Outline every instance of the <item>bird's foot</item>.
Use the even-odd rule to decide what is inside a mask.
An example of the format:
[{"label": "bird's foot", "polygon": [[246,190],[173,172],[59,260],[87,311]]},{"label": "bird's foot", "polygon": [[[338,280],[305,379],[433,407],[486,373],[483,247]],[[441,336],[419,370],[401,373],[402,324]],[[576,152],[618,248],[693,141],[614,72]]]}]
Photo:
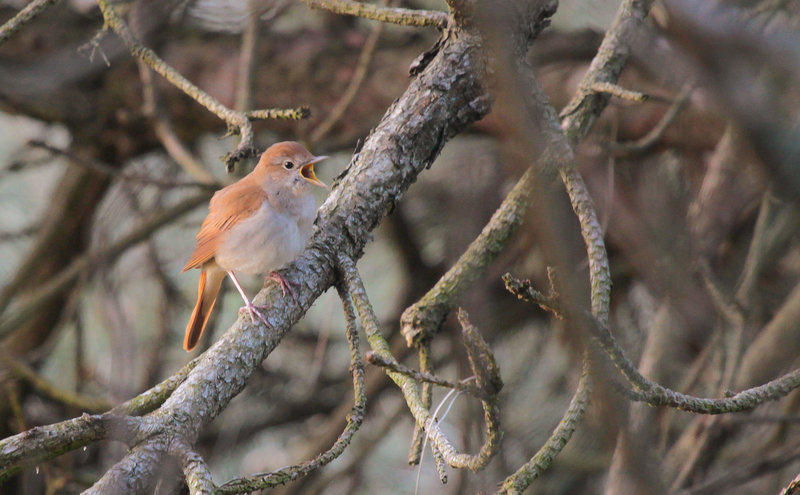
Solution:
[{"label": "bird's foot", "polygon": [[271,280],[275,281],[279,283],[282,289],[283,294],[285,297],[287,290],[292,297],[294,301],[295,305],[299,306],[299,303],[296,294],[293,289],[290,282],[280,274],[274,271],[272,271],[265,280]]},{"label": "bird's foot", "polygon": [[265,324],[268,328],[272,328],[272,327],[262,312],[269,308],[256,306],[250,302],[248,300],[246,305],[240,308],[240,312],[243,310],[247,310],[254,324],[258,320]]}]

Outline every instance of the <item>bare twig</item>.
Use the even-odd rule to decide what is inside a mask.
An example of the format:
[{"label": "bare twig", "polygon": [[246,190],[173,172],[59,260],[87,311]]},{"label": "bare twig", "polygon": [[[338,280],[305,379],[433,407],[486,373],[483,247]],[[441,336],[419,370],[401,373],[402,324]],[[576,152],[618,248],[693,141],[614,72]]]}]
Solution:
[{"label": "bare twig", "polygon": [[324,10],[339,14],[350,15],[375,20],[409,26],[424,27],[436,27],[442,29],[448,26],[450,16],[444,12],[398,8],[381,7],[349,0],[303,0],[310,8]]},{"label": "bare twig", "polygon": [[[74,164],[103,173],[120,180],[149,185],[161,188],[171,188],[194,187],[216,189],[222,186],[207,173],[202,177],[197,177],[191,173],[189,174],[199,182],[174,181],[159,179],[155,179],[143,174],[122,172],[119,169],[103,163],[81,157],[72,152],[48,145],[49,144],[39,141],[33,140],[26,143],[31,147],[45,150],[54,155],[67,158]],[[200,179],[207,177],[209,182]],[[183,166],[180,162],[179,165]]]},{"label": "bare twig", "polygon": [[159,91],[153,79],[153,71],[141,60],[137,60],[138,64],[140,77],[143,87],[143,113],[154,121],[154,130],[157,137],[170,157],[191,177],[200,183],[207,184],[215,184],[216,180],[200,163],[178,137],[171,120],[161,100]]},{"label": "bare twig", "polygon": [[789,483],[789,485],[782,489],[779,495],[790,495],[796,493],[800,490],[800,473]]},{"label": "bare twig", "polygon": [[11,19],[0,28],[0,46],[4,43],[28,22],[37,16],[50,6],[59,0],[34,0],[27,5]]},{"label": "bare twig", "polygon": [[502,494],[520,494],[526,490],[528,486],[546,470],[555,458],[567,444],[578,425],[582,421],[589,403],[592,387],[592,380],[590,374],[590,362],[588,358],[584,358],[582,374],[575,394],[564,416],[548,440],[536,454],[532,457],[530,461],[521,467],[512,475],[505,479],[497,493]]},{"label": "bare twig", "polygon": [[462,293],[483,271],[497,256],[521,223],[526,209],[533,181],[536,175],[532,169],[528,169],[520,179],[476,239],[470,245],[459,259],[422,299],[405,310],[401,317],[401,330],[409,346],[416,346],[423,342],[432,338],[438,330],[450,310]]},{"label": "bare twig", "polygon": [[[423,429],[415,422],[411,446],[409,452],[409,464],[413,466],[419,464],[420,462],[425,437]],[[433,375],[433,366],[430,341],[420,344],[418,350],[421,373]],[[428,381],[422,381],[422,394],[423,404],[426,409],[430,410],[432,403],[433,384]],[[367,355],[368,361],[370,356],[374,356],[373,352]]]},{"label": "bare twig", "polygon": [[[375,23],[372,28],[360,54],[355,71],[345,91],[335,105],[324,121],[317,126],[310,134],[309,139],[312,143],[318,142],[323,137],[338,123],[352,102],[366,77],[370,65],[379,39],[383,31],[385,23]],[[388,0],[382,0],[381,6],[385,6],[388,2]]]},{"label": "bare twig", "polygon": [[366,359],[369,363],[406,376],[414,379],[419,382],[423,382],[468,393],[475,397],[480,397],[481,393],[477,386],[471,384],[465,381],[454,382],[431,374],[426,372],[417,371],[402,364],[394,360],[387,360],[379,354],[369,351],[366,355]]},{"label": "bare twig", "polygon": [[598,81],[593,83],[590,88],[597,93],[605,93],[626,100],[641,103],[649,99],[648,95],[635,91],[626,89],[616,84]]},{"label": "bare twig", "polygon": [[649,150],[661,139],[668,128],[676,119],[680,113],[689,103],[691,94],[694,87],[693,83],[687,83],[683,87],[672,104],[667,110],[659,122],[643,137],[635,141],[622,143],[614,142],[609,143],[609,148],[617,154],[626,155],[631,155],[643,153]]}]

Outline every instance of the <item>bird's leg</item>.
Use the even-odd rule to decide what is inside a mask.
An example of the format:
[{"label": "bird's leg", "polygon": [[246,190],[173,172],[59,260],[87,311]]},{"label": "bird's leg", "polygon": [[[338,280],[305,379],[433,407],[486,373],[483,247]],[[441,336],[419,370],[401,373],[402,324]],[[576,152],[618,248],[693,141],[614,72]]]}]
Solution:
[{"label": "bird's leg", "polygon": [[287,290],[292,297],[296,305],[299,306],[299,302],[290,282],[277,272],[276,271],[272,271],[265,280],[271,280],[275,281],[279,283],[282,289],[283,294],[285,297]]},{"label": "bird's leg", "polygon": [[258,307],[252,304],[245,293],[238,281],[235,275],[232,271],[226,271],[231,278],[234,284],[238,290],[245,303],[247,304],[243,307],[247,309],[250,315],[253,322],[255,322],[257,318],[267,326],[271,328],[271,326],[264,315],[260,312]]}]

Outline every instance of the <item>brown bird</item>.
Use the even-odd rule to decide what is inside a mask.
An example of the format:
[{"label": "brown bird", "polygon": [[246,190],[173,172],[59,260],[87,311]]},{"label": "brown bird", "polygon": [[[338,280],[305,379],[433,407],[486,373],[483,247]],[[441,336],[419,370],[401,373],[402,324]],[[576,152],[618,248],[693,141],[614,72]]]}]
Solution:
[{"label": "brown bird", "polygon": [[186,329],[184,348],[189,352],[197,345],[213,308],[222,283],[227,273],[240,293],[253,321],[258,318],[268,325],[264,315],[250,301],[236,278],[235,271],[251,274],[270,274],[269,278],[280,281],[285,296],[286,289],[297,300],[288,282],[274,271],[291,261],[301,253],[310,238],[316,210],[316,204],[311,185],[326,187],[315,175],[313,165],[327,156],[315,157],[297,142],[282,142],[272,146],[264,152],[254,170],[237,182],[216,192],[210,202],[209,212],[196,237],[196,246],[182,273],[193,268],[201,268],[197,302]]}]

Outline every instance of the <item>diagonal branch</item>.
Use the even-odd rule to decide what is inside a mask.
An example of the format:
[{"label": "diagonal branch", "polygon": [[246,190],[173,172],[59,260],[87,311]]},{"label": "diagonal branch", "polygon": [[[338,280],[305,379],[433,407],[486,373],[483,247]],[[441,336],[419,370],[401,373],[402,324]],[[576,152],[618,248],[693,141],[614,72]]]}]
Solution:
[{"label": "diagonal branch", "polygon": [[0,27],[0,46],[4,43],[28,22],[37,16],[53,4],[59,0],[34,0],[27,5],[10,20]]}]

